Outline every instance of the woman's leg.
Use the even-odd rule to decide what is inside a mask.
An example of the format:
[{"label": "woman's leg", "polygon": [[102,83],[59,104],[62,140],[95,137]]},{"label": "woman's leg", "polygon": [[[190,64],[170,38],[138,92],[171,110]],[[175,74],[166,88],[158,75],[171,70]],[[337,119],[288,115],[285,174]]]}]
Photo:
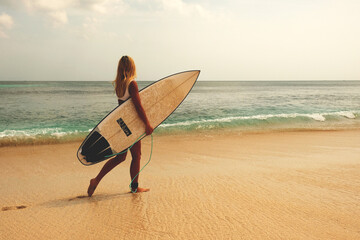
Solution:
[{"label": "woman's leg", "polygon": [[[133,180],[132,185],[132,191],[141,192],[145,192],[150,190],[151,189],[141,188],[137,187],[138,183],[139,175],[136,174],[138,174],[140,170],[141,150],[141,141],[138,141],[137,143],[133,145],[133,146],[130,150],[132,156],[132,160],[130,168],[130,172],[131,180]],[[135,176],[135,180],[134,178]]]},{"label": "woman's leg", "polygon": [[97,186],[103,177],[115,167],[126,159],[127,152],[124,153],[119,155],[107,161],[99,173],[96,177],[90,180],[90,184],[88,188],[88,196],[91,197],[95,190]]}]

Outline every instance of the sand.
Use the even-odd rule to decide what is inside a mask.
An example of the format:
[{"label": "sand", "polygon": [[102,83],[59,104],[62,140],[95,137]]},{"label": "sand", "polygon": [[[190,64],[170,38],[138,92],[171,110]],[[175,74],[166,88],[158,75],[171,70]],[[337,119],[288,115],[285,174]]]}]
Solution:
[{"label": "sand", "polygon": [[[150,193],[128,194],[130,157],[106,176],[100,184],[92,198],[85,197],[90,178],[94,177],[102,167],[103,163],[88,167],[82,166],[75,157],[79,143],[34,146],[6,147],[0,148],[0,239],[360,239],[360,130],[345,131],[321,131],[244,134],[238,131],[222,133],[214,132],[180,135],[154,136],[154,147],[153,158],[140,177],[140,186],[151,188]],[[147,161],[150,149],[150,137],[143,140],[143,165]]]}]

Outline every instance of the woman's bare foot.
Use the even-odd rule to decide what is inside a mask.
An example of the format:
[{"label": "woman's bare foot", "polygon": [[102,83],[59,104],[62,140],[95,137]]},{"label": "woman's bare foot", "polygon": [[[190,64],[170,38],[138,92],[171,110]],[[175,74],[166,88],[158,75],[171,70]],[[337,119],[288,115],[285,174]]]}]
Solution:
[{"label": "woman's bare foot", "polygon": [[142,188],[138,187],[135,191],[135,189],[132,189],[132,193],[134,193],[147,192],[151,190],[148,188]]},{"label": "woman's bare foot", "polygon": [[88,191],[87,192],[89,197],[91,197],[93,194],[99,182],[95,179],[97,178],[92,179],[90,180],[90,184],[88,188]]}]

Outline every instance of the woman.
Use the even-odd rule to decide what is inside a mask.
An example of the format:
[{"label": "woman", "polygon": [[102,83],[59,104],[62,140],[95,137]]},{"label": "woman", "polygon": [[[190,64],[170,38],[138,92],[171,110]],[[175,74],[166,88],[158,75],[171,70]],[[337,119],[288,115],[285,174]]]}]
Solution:
[{"label": "woman", "polygon": [[[131,97],[137,112],[139,116],[145,124],[145,131],[148,136],[153,132],[153,128],[150,124],[142,105],[138,91],[138,86],[135,80],[136,76],[136,69],[135,64],[132,58],[128,56],[123,56],[119,61],[118,65],[117,74],[116,78],[113,83],[118,100],[119,105],[126,101],[127,99]],[[135,176],[139,173],[140,168],[141,148],[141,141],[137,141],[130,150],[132,158],[130,169],[131,180],[136,176],[134,180],[131,185],[132,192],[145,192],[150,190],[146,188],[142,188],[138,187],[138,179],[139,175]],[[107,162],[96,177],[90,180],[90,184],[88,188],[88,195],[90,198],[93,194],[97,186],[103,177],[116,166],[125,160],[127,153],[126,151],[125,153],[118,155]]]}]

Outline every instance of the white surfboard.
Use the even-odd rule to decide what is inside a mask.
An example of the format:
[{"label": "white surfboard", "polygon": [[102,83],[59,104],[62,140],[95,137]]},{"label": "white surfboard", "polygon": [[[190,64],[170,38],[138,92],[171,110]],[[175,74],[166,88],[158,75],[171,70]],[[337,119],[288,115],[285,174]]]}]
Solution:
[{"label": "white surfboard", "polygon": [[[77,156],[81,163],[85,165],[91,165],[107,159],[112,155],[123,151],[130,147],[138,139],[145,136],[145,125],[138,115],[131,97],[128,100],[111,111],[89,134],[79,148]],[[173,113],[186,97],[194,85],[200,73],[200,70],[196,70],[178,73],[164,78],[150,85],[139,92],[142,104],[151,125],[154,129],[158,126],[172,113]]]}]

